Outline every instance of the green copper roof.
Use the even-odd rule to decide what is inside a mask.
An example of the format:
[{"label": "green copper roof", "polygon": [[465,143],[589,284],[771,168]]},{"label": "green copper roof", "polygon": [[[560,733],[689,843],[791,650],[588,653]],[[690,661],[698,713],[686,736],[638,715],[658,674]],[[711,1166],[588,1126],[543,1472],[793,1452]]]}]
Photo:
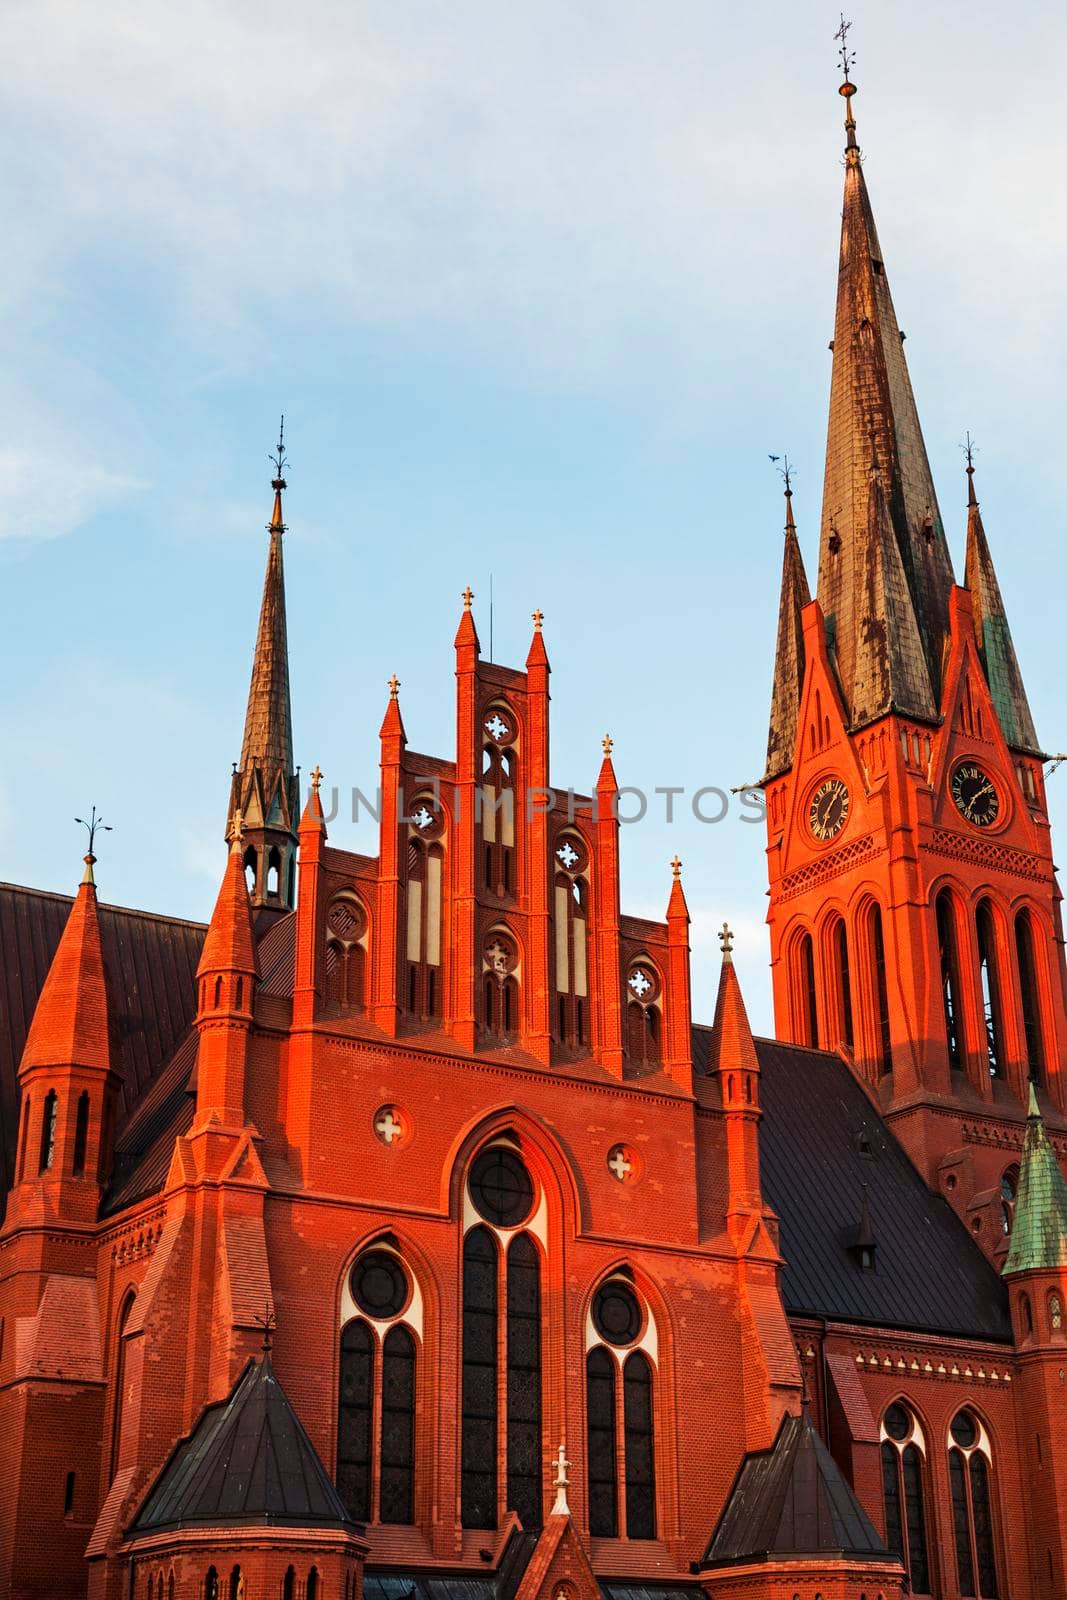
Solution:
[{"label": "green copper roof", "polygon": [[1067,1266],[1067,1185],[1047,1135],[1038,1106],[1034,1089],[1031,1084],[1028,1119],[1021,1164],[1018,1196],[1012,1228],[1009,1252],[1003,1268],[1004,1275],[1025,1271]]}]

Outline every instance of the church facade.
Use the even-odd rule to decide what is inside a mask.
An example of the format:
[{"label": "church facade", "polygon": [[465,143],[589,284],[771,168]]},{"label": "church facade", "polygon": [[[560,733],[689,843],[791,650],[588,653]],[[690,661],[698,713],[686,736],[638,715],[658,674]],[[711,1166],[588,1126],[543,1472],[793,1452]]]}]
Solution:
[{"label": "church facade", "polygon": [[99,904],[92,841],[75,899],[0,885],[0,1177],[6,1200],[0,1239],[0,1593],[27,1600],[698,1600],[1062,1600],[1067,1591],[1067,973],[1039,747],[968,463],[965,583],[956,585],[865,181],[847,81],[845,187],[817,598],[808,589],[789,492],[766,773],[769,915],[777,1038],[752,1037],[725,930],[718,996],[691,995],[688,908],[676,859],[659,923],[623,911],[611,740],[589,793],[576,796],[549,768],[550,666],[539,612],[523,669],[484,659],[467,590],[454,643],[456,742],[446,757],[409,748],[394,678],[382,720],[379,854],[362,857],[328,836],[317,767],[301,796],[289,706],[281,451],[242,753],[230,787],[222,884],[207,927]]}]

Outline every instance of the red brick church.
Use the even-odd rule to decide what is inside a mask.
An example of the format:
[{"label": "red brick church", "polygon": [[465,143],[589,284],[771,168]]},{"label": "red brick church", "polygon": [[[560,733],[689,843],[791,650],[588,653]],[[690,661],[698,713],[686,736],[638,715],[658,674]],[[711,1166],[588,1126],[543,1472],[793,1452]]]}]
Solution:
[{"label": "red brick church", "polygon": [[208,927],[97,903],[92,847],[74,900],[10,885],[0,888],[0,1192],[0,1594],[38,1600],[884,1600],[920,1596],[1061,1600],[1067,1593],[1067,1015],[1063,934],[1038,743],[968,465],[964,584],[955,581],[866,185],[847,82],[844,199],[817,598],[811,599],[788,499],[765,789],[776,1039],[753,1039],[725,934],[718,996],[690,996],[688,908],[676,860],[662,923],[628,916],[620,904],[617,781],[609,740],[592,792],[570,807],[549,762],[549,662],[539,612],[522,670],[483,658],[468,590],[455,636],[456,742],[447,758],[409,749],[394,680],[381,725],[380,853],[362,857],[328,836],[317,771],[301,804],[289,712],[280,458],[243,747],[231,784],[221,887]]}]

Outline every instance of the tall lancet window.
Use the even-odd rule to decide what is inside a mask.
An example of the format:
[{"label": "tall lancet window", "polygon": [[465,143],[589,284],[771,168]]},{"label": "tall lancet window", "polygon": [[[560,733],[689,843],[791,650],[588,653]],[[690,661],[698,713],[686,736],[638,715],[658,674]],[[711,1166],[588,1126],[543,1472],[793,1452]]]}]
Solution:
[{"label": "tall lancet window", "polygon": [[935,911],[939,953],[941,992],[950,1068],[954,1070],[961,1070],[964,1064],[961,1030],[959,965],[957,946],[955,911],[951,895],[944,890],[937,895]]},{"label": "tall lancet window", "polygon": [[445,814],[432,795],[423,795],[416,798],[409,811],[406,925],[407,990],[407,1009],[412,1016],[430,1018],[440,1016],[442,996],[441,967],[442,893],[444,877]]},{"label": "tall lancet window", "polygon": [[794,1035],[798,1043],[815,1048],[819,1047],[819,1035],[814,950],[811,932],[803,931],[795,938],[792,948],[791,976],[794,1025]]},{"label": "tall lancet window", "polygon": [[515,845],[516,825],[516,797],[518,781],[518,723],[509,706],[499,703],[488,708],[483,718],[482,777],[480,801],[484,888],[500,896],[512,896],[516,891]]},{"label": "tall lancet window", "polygon": [[516,1036],[520,1028],[519,1006],[520,1000],[521,962],[516,942],[508,930],[497,926],[486,937],[483,948],[482,971],[483,1029],[490,1042],[508,1043]]},{"label": "tall lancet window", "polygon": [[982,901],[976,911],[976,930],[987,1064],[990,1077],[1001,1077],[1004,1068],[1001,972],[998,956],[997,931],[991,906],[988,901]]},{"label": "tall lancet window", "polygon": [[639,1068],[653,1069],[659,1066],[661,1058],[662,1018],[662,985],[658,968],[649,960],[642,958],[631,963],[626,978],[627,1051],[632,1065]]},{"label": "tall lancet window", "polygon": [[892,1052],[886,957],[882,914],[879,906],[873,905],[869,913],[870,953],[874,1002],[874,1039],[880,1075],[885,1075],[892,1071]]},{"label": "tall lancet window", "polygon": [[556,1037],[561,1044],[580,1050],[588,1039],[588,998],[587,969],[589,898],[589,856],[585,842],[577,831],[568,830],[557,837],[553,852],[554,876],[554,954],[556,997]]},{"label": "tall lancet window", "polygon": [[418,1287],[396,1249],[384,1241],[361,1254],[350,1272],[343,1296],[339,1387],[337,1484],[341,1497],[356,1521],[411,1525],[415,1520],[415,1430],[417,1354],[422,1325],[422,1300]]},{"label": "tall lancet window", "polygon": [[851,974],[847,928],[843,917],[838,917],[833,925],[830,941],[831,962],[836,992],[836,1021],[840,1042],[849,1050],[853,1049],[854,1038]]},{"label": "tall lancet window", "polygon": [[898,1552],[909,1576],[912,1593],[924,1595],[930,1592],[930,1572],[927,1546],[926,1479],[926,1444],[922,1429],[913,1413],[897,1401],[886,1409],[881,1426],[881,1450],[886,1539],[889,1549]]},{"label": "tall lancet window", "polygon": [[1033,921],[1029,912],[1023,909],[1015,917],[1015,936],[1020,985],[1020,995],[1026,1047],[1029,1080],[1037,1084],[1042,1082],[1044,1067],[1044,1053],[1041,1022],[1038,977]]},{"label": "tall lancet window", "polygon": [[958,1592],[975,1600],[996,1600],[999,1594],[993,1517],[991,1445],[984,1426],[974,1413],[966,1409],[956,1413],[949,1431],[948,1464],[956,1559]]},{"label": "tall lancet window", "polygon": [[586,1365],[586,1424],[589,1532],[595,1537],[656,1538],[656,1499],[654,1398],[656,1334],[650,1314],[627,1277],[619,1275],[598,1287],[591,1308]]},{"label": "tall lancet window", "polygon": [[470,1166],[463,1210],[468,1224],[463,1242],[461,1429],[461,1518],[463,1527],[493,1529],[507,1510],[515,1510],[527,1532],[540,1530],[543,1518],[543,1472],[541,1246],[534,1232],[543,1211],[534,1182],[517,1149],[511,1143],[498,1143],[481,1150]]}]

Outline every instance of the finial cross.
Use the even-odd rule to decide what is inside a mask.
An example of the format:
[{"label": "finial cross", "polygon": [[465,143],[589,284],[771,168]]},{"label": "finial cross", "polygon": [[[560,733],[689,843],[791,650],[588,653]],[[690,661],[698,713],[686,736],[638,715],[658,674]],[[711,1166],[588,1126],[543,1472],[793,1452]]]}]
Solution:
[{"label": "finial cross", "polygon": [[965,436],[965,443],[959,447],[965,452],[966,464],[966,470],[969,476],[974,474],[974,456],[977,452],[977,447],[968,429]]},{"label": "finial cross", "polygon": [[241,808],[236,808],[233,814],[232,828],[233,838],[235,842],[240,843],[243,838],[243,814]]},{"label": "finial cross", "polygon": [[388,685],[390,692],[390,699],[394,701],[398,699],[398,692],[400,685],[400,681],[394,671],[388,681]]},{"label": "finial cross", "polygon": [[613,750],[614,742],[610,735],[605,734],[602,740],[602,747],[605,757],[610,756]]},{"label": "finial cross", "polygon": [[470,612],[474,596],[474,592],[468,583],[461,597],[463,601],[465,610]]},{"label": "finial cross", "polygon": [[851,69],[855,62],[856,58],[855,51],[850,51],[847,44],[848,34],[853,25],[851,21],[846,19],[841,12],[839,29],[834,33],[834,38],[839,41],[839,52],[844,80],[848,83]]},{"label": "finial cross", "polygon": [[671,865],[674,879],[679,881],[681,874],[682,861],[676,853],[671,862]]},{"label": "finial cross", "polygon": [[323,775],[317,763],[315,767],[310,774],[310,778],[313,791],[317,794],[320,788]]},{"label": "finial cross", "polygon": [[532,618],[536,632],[541,632],[544,618],[543,612],[538,608],[531,613]]},{"label": "finial cross", "polygon": [[265,1354],[271,1350],[273,1342],[273,1333],[276,1327],[276,1317],[272,1305],[268,1302],[264,1308],[264,1312],[254,1318],[255,1323],[263,1329],[262,1343],[262,1349]]},{"label": "finial cross", "polygon": [[95,862],[94,846],[96,833],[101,830],[106,831],[113,831],[112,826],[105,823],[101,817],[97,815],[95,803],[92,808],[89,821],[76,816],[75,821],[86,828],[88,833],[88,855]]},{"label": "finial cross", "polygon": [[718,935],[719,941],[721,945],[724,958],[729,958],[732,953],[734,936],[729,927],[728,923],[724,921],[722,928]]},{"label": "finial cross", "polygon": [[269,455],[269,459],[275,467],[275,479],[284,486],[284,471],[288,464],[284,450],[284,414],[282,413],[280,421],[279,438],[276,453]]}]

